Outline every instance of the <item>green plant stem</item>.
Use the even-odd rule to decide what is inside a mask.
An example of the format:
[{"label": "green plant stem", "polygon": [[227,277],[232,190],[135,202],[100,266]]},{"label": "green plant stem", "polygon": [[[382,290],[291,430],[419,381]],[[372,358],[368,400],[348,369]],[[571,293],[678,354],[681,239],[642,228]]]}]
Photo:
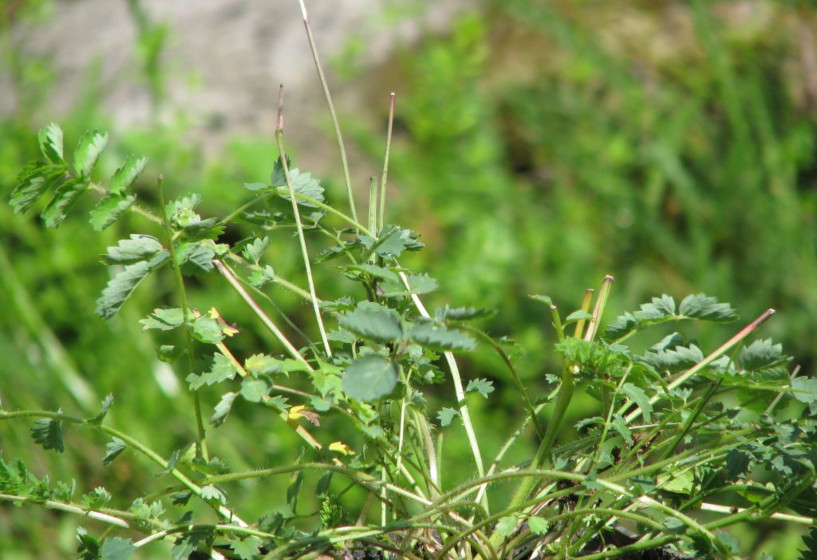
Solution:
[{"label": "green plant stem", "polygon": [[329,110],[340,155],[350,210],[353,220],[358,221],[347,156],[340,126],[326,78],[321,64],[304,0],[298,0],[301,8],[303,20],[312,55],[323,90],[324,96]]},{"label": "green plant stem", "polygon": [[[479,477],[484,477],[485,473],[481,454],[478,441],[470,416],[469,410],[465,401],[465,394],[458,366],[452,352],[446,350],[444,357],[449,367],[455,390],[455,394],[457,401],[460,414],[474,459]],[[411,297],[413,302],[420,313],[425,319],[430,319],[430,315],[417,294],[412,293]],[[407,277],[403,271],[397,272],[408,291],[412,291]],[[487,496],[483,495],[486,509],[488,509]]]},{"label": "green plant stem", "polygon": [[[27,410],[14,412],[0,410],[0,420],[23,418],[49,418],[79,425],[90,426],[106,434],[120,439],[166,471],[169,463],[157,453],[131,436],[114,428],[92,422],[87,419],[59,412]],[[200,498],[203,496],[201,488],[176,467],[168,472],[194,494]],[[225,506],[219,505],[214,507],[222,517],[233,520],[240,525],[248,526],[242,519]]]},{"label": "green plant stem", "polygon": [[332,357],[332,351],[329,343],[316,294],[315,286],[301,218],[299,209],[289,171],[283,139],[283,117],[282,113],[283,95],[282,91],[279,106],[278,126],[275,132],[275,136],[285,177],[296,222],[298,235],[310,293],[312,297],[312,304],[318,327],[327,357]]},{"label": "green plant stem", "polygon": [[48,509],[56,510],[74,514],[124,528],[130,528],[130,524],[123,518],[109,514],[96,510],[85,508],[79,505],[53,500],[42,500],[34,497],[5,494],[0,493],[0,501],[6,502],[10,502],[14,504],[25,503],[36,505]]},{"label": "green plant stem", "polygon": [[390,153],[393,129],[395,101],[395,93],[391,92],[389,98],[389,112],[385,151],[384,158],[384,162],[380,185],[379,208],[378,224],[381,229],[385,224],[385,204],[387,191],[386,190],[388,175],[388,171],[390,159]]},{"label": "green plant stem", "polygon": [[[368,229],[374,232],[378,232],[382,224],[378,225],[378,203],[377,201],[378,197],[377,178],[373,176],[370,179],[368,216]],[[375,258],[373,254],[371,258]]]},{"label": "green plant stem", "polygon": [[[193,372],[195,365],[195,352],[192,335],[188,323],[190,319],[190,310],[188,304],[186,291],[176,251],[174,233],[169,220],[163,186],[163,176],[159,175],[157,182],[163,228],[167,238],[168,247],[171,257],[172,265],[180,300],[180,305],[185,322],[184,330],[189,369]],[[209,455],[207,449],[206,436],[199,392],[193,391],[194,412],[196,421],[197,435],[196,456],[209,461]]]},{"label": "green plant stem", "polygon": [[275,324],[263,311],[243,287],[231,270],[218,259],[214,259],[213,264],[231,286],[261,320],[264,324],[282,344],[293,358],[304,364],[310,371],[314,371],[312,367],[308,362],[289,341]]}]

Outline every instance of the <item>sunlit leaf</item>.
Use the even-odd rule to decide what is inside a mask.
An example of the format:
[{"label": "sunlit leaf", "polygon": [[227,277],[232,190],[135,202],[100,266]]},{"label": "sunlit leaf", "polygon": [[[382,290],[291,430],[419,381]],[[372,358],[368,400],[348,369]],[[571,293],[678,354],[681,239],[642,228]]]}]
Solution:
[{"label": "sunlit leaf", "polygon": [[87,131],[81,136],[73,156],[73,163],[76,174],[82,176],[89,176],[98,158],[107,145],[108,137],[107,132],[103,132],[96,130],[91,131]]},{"label": "sunlit leaf", "polygon": [[343,377],[343,391],[352,398],[362,401],[372,401],[390,394],[396,385],[398,377],[398,369],[395,363],[378,354],[370,354],[358,358],[348,366]]}]

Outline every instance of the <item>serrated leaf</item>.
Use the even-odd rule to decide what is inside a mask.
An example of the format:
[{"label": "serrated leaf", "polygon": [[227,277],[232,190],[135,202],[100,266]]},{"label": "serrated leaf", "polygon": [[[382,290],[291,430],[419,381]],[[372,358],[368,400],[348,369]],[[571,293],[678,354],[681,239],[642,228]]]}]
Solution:
[{"label": "serrated leaf", "polygon": [[466,388],[466,393],[475,391],[480,393],[484,398],[488,398],[488,395],[494,391],[493,382],[489,380],[481,378],[470,380]]},{"label": "serrated leaf", "polygon": [[339,322],[343,327],[365,338],[383,342],[399,339],[403,336],[403,331],[400,318],[396,311],[376,303],[364,301],[358,304],[356,309],[341,316]]},{"label": "serrated leaf", "polygon": [[249,277],[249,281],[252,286],[256,288],[260,288],[267,284],[274,282],[276,277],[274,270],[271,266],[265,265],[262,269],[253,270]]},{"label": "serrated leaf", "polygon": [[112,317],[130,296],[136,288],[153,269],[150,263],[146,261],[142,261],[126,266],[110,280],[100,296],[96,302],[95,313],[104,319]]},{"label": "serrated leaf", "polygon": [[[310,172],[302,173],[298,168],[292,168],[289,172],[292,187],[296,194],[304,195],[319,202],[324,202],[324,189],[317,180],[313,178]],[[307,207],[316,208],[317,206],[296,196],[296,201],[299,205]],[[282,194],[282,197],[289,200],[289,194]]]},{"label": "serrated leaf", "polygon": [[101,410],[98,414],[93,417],[89,418],[87,421],[92,424],[99,424],[103,421],[112,405],[114,401],[114,397],[113,394],[108,394],[103,400],[101,404]]},{"label": "serrated leaf", "polygon": [[369,354],[358,358],[348,366],[343,377],[343,389],[346,394],[357,400],[368,402],[386,396],[392,392],[397,383],[398,375],[398,369],[395,363],[378,354]]},{"label": "serrated leaf", "polygon": [[41,154],[50,162],[54,164],[59,164],[64,163],[63,150],[63,132],[59,125],[52,122],[41,129],[38,134],[38,138]]},{"label": "serrated leaf", "polygon": [[620,392],[627,396],[632,401],[638,405],[641,410],[646,422],[650,422],[653,408],[644,390],[630,383],[625,383],[620,387]]},{"label": "serrated leaf", "polygon": [[217,320],[205,315],[194,318],[190,325],[191,333],[196,340],[208,344],[218,344],[225,337],[221,323]]},{"label": "serrated leaf", "polygon": [[443,407],[437,414],[437,417],[442,427],[446,427],[450,425],[454,418],[458,417],[460,412],[455,409],[447,407]]},{"label": "serrated leaf", "polygon": [[177,328],[184,323],[184,317],[182,308],[157,308],[146,318],[139,321],[143,326],[143,330],[156,329],[165,331]]},{"label": "serrated leaf", "polygon": [[726,460],[726,467],[724,471],[724,475],[727,481],[733,481],[744,476],[748,471],[752,463],[752,457],[744,451],[737,449],[732,449],[727,453]]},{"label": "serrated leaf", "polygon": [[365,273],[375,278],[378,278],[395,282],[400,282],[400,277],[398,273],[388,268],[365,263],[363,264],[351,265],[340,267],[346,274],[353,279],[357,279],[363,276],[359,273]]},{"label": "serrated leaf", "polygon": [[514,534],[519,520],[516,516],[505,516],[500,518],[494,528],[494,532],[502,537],[506,538]]},{"label": "serrated leaf", "polygon": [[110,493],[103,487],[96,487],[93,491],[82,496],[81,501],[84,506],[89,509],[99,509],[111,501],[112,497]]},{"label": "serrated leaf", "polygon": [[41,217],[48,228],[55,228],[59,226],[66,217],[68,212],[78,199],[81,194],[88,188],[88,183],[87,179],[81,178],[72,178],[64,182],[57,187],[53,196],[41,214]]},{"label": "serrated leaf", "polygon": [[252,191],[256,191],[270,189],[272,186],[265,183],[254,182],[252,183],[244,183],[243,186],[246,189]]},{"label": "serrated leaf", "polygon": [[118,537],[108,537],[103,542],[100,548],[101,560],[127,560],[133,553],[135,549],[130,539],[125,539]]},{"label": "serrated leaf", "polygon": [[201,488],[201,498],[205,500],[211,500],[216,502],[222,504],[226,503],[226,497],[224,493],[214,485],[206,485]]},{"label": "serrated leaf", "polygon": [[642,304],[639,311],[633,315],[640,320],[655,320],[674,316],[676,308],[674,298],[665,294],[659,298],[655,296],[650,303]]},{"label": "serrated leaf", "polygon": [[37,162],[31,162],[25,166],[16,179],[15,186],[10,196],[10,205],[15,213],[21,213],[27,210],[50,189],[61,183],[67,177],[65,165],[48,165]]},{"label": "serrated leaf", "polygon": [[757,340],[748,346],[742,348],[738,355],[736,362],[741,369],[749,371],[755,371],[765,369],[778,367],[789,361],[789,358],[782,353],[782,344],[776,344],[770,339]]},{"label": "serrated leaf", "polygon": [[31,429],[33,439],[45,449],[53,449],[61,453],[64,451],[64,446],[62,428],[62,421],[58,419],[48,418],[42,418],[35,421]]},{"label": "serrated leaf", "polygon": [[360,236],[361,240],[368,249],[383,258],[397,258],[405,251],[417,250],[425,246],[419,240],[419,235],[410,230],[391,225],[387,225],[380,231],[377,239],[373,239],[367,236]]},{"label": "serrated leaf", "polygon": [[795,399],[801,402],[809,404],[817,403],[817,378],[797,377],[791,381],[791,386],[793,390],[793,395]]},{"label": "serrated leaf", "polygon": [[621,415],[617,414],[612,417],[612,426],[619,434],[628,444],[632,445],[633,439],[631,432],[624,419]]},{"label": "serrated leaf", "polygon": [[257,265],[264,251],[269,244],[269,237],[255,238],[251,243],[247,243],[244,247],[242,253],[246,259]]},{"label": "serrated leaf", "polygon": [[136,199],[135,195],[127,195],[111,194],[103,199],[91,210],[90,217],[90,224],[95,231],[102,231],[111,225],[126,211],[132,206]]},{"label": "serrated leaf", "polygon": [[470,351],[476,349],[476,343],[469,335],[455,330],[450,330],[443,326],[434,324],[430,322],[423,322],[415,325],[410,329],[406,336],[411,340],[436,350],[459,350]]},{"label": "serrated leaf", "polygon": [[545,519],[540,517],[529,517],[528,522],[529,528],[532,533],[539,536],[545,535],[548,531],[550,526],[549,522]]},{"label": "serrated leaf", "polygon": [[84,528],[78,526],[77,531],[77,539],[79,542],[77,553],[80,560],[100,560],[99,544],[98,540],[94,537],[88,534]]},{"label": "serrated leaf", "polygon": [[817,527],[812,527],[807,535],[803,535],[802,541],[805,548],[800,550],[801,554],[800,555],[799,560],[814,560],[817,556]]},{"label": "serrated leaf", "polygon": [[216,406],[212,415],[209,420],[214,427],[220,426],[226,419],[232,407],[232,405],[238,393],[234,392],[230,392],[223,395]]},{"label": "serrated leaf", "polygon": [[256,377],[260,375],[267,374],[279,373],[283,371],[282,368],[281,361],[269,355],[263,354],[254,354],[245,360],[244,365],[245,368]]},{"label": "serrated leaf", "polygon": [[112,440],[106,444],[106,453],[103,459],[103,464],[108,465],[122,453],[126,447],[126,443],[121,439],[116,437],[112,437]]},{"label": "serrated leaf", "polygon": [[201,375],[190,374],[186,379],[190,385],[190,389],[195,391],[206,385],[210,386],[233,378],[237,372],[235,364],[228,358],[222,354],[218,353],[213,356],[212,366],[209,371]]},{"label": "serrated leaf", "polygon": [[163,250],[162,244],[154,237],[147,235],[131,234],[129,239],[119,240],[116,247],[108,247],[103,259],[107,264],[131,264],[151,258],[158,253]]},{"label": "serrated leaf", "polygon": [[738,316],[735,310],[727,303],[720,303],[713,297],[709,297],[702,293],[686,296],[679,306],[679,314],[686,317],[718,322],[724,322],[736,320]]},{"label": "serrated leaf", "polygon": [[262,401],[264,397],[268,396],[270,390],[270,386],[265,380],[261,379],[246,378],[242,380],[240,393],[245,400],[257,403]]},{"label": "serrated leaf", "polygon": [[92,131],[87,131],[81,136],[73,156],[73,163],[76,174],[82,176],[89,176],[98,158],[107,145],[108,137],[108,133],[97,130]]},{"label": "serrated leaf", "polygon": [[233,552],[242,560],[253,560],[258,557],[259,549],[261,545],[261,541],[258,537],[250,536],[240,540],[234,540],[230,541]]},{"label": "serrated leaf", "polygon": [[476,319],[486,317],[495,314],[494,310],[485,308],[467,307],[463,307],[451,308],[447,306],[446,307],[435,309],[435,315],[439,321],[447,320],[462,321]]},{"label": "serrated leaf", "polygon": [[604,339],[609,341],[621,338],[621,337],[638,328],[639,322],[632,313],[628,312],[618,317],[614,321],[607,325],[604,331]]},{"label": "serrated leaf", "polygon": [[642,358],[643,362],[648,364],[661,371],[667,371],[673,373],[688,369],[704,359],[703,351],[697,346],[692,344],[688,346],[679,346],[654,352],[650,351],[646,352]]},{"label": "serrated leaf", "polygon": [[564,319],[563,324],[567,325],[568,324],[581,320],[592,320],[593,316],[592,314],[584,310],[579,309],[571,313]]},{"label": "serrated leaf", "polygon": [[180,244],[177,250],[177,255],[179,263],[182,267],[182,272],[186,275],[192,275],[199,271],[210,272],[214,267],[212,262],[216,255],[211,245],[206,242],[201,242],[185,243]]},{"label": "serrated leaf", "polygon": [[147,157],[141,156],[129,155],[122,166],[116,170],[111,180],[109,190],[111,194],[120,194],[132,185],[143,171],[148,161]]}]

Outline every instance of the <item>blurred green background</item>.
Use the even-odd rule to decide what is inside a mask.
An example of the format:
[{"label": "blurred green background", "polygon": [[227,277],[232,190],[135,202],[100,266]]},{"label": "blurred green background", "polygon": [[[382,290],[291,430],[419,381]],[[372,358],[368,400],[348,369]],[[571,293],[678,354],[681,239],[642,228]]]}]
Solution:
[{"label": "blurred green background", "polygon": [[[678,297],[701,291],[733,304],[746,322],[770,306],[779,312],[762,333],[779,340],[808,374],[817,359],[811,336],[817,304],[815,205],[817,192],[817,10],[808,2],[486,0],[460,9],[443,31],[426,32],[374,63],[367,62],[367,36],[350,31],[343,50],[322,53],[331,66],[333,87],[353,92],[358,101],[342,117],[361,190],[381,166],[387,105],[382,85],[398,93],[387,219],[420,232],[428,248],[406,263],[439,279],[441,288],[427,303],[494,307],[500,312],[482,326],[496,336],[510,335],[526,350],[518,368],[535,392],[543,390],[552,339],[544,309],[527,298],[530,293],[550,294],[567,313],[578,306],[585,287],[595,287],[606,273],[617,277],[610,317],[664,292]],[[174,372],[155,358],[152,341],[136,322],[155,306],[173,301],[172,287],[159,279],[141,288],[116,319],[106,323],[93,315],[94,301],[108,278],[98,256],[120,237],[144,227],[135,217],[124,220],[119,230],[97,235],[76,215],[55,232],[44,229],[34,213],[20,217],[0,203],[0,398],[4,407],[93,412],[106,393],[118,398],[110,419],[167,456],[193,435],[192,403],[183,386],[186,372]],[[137,33],[132,63],[138,80],[157,112],[175,116],[118,128],[101,106],[102,91],[91,67],[77,103],[68,112],[55,110],[48,100],[61,88],[52,58],[20,50],[20,28],[36,29],[54,17],[53,1],[3,2],[1,57],[17,104],[0,122],[0,192],[5,200],[23,163],[37,156],[35,131],[52,119],[63,125],[69,147],[86,128],[108,128],[112,142],[102,166],[110,173],[129,152],[145,154],[152,160],[138,191],[144,201],[155,200],[155,176],[162,173],[171,192],[201,192],[204,214],[219,216],[239,204],[241,183],[265,180],[275,154],[269,138],[235,135],[217,151],[184,138],[185,111],[167,100],[165,82],[174,69],[162,63],[166,38],[186,32],[149,18],[136,1],[128,2]],[[68,431],[66,453],[58,457],[33,447],[26,424],[0,424],[0,448],[5,458],[22,457],[33,470],[59,478],[76,478],[83,493],[102,483],[116,495],[116,507],[125,507],[154,472],[132,457],[103,469],[104,441],[91,433]],[[0,556],[4,559],[71,558],[78,519],[38,510],[0,506]],[[239,409],[236,417],[220,428],[217,452],[236,469],[294,460],[296,443],[263,412]],[[497,394],[490,408],[477,399],[472,404],[489,457],[518,418],[518,397],[507,390]],[[779,560],[796,559],[796,536],[770,525],[768,531],[744,534],[748,559],[769,551]],[[301,167],[335,168],[321,177],[333,201],[343,208],[345,198],[334,151],[315,154],[304,141],[292,149]],[[217,306],[228,320],[245,312],[217,279],[206,279],[194,286],[194,301]],[[233,499],[258,516],[274,507],[281,490],[261,484],[234,488]],[[465,378],[488,377],[500,388],[510,386],[498,360],[487,352],[465,358]],[[272,265],[283,277],[299,279],[298,248],[284,236]],[[282,310],[308,330],[310,309],[295,298],[273,291]],[[386,11],[379,24],[387,30],[413,14],[403,3]],[[701,345],[710,350],[733,331],[700,332]],[[451,478],[470,476],[455,444],[446,463],[466,470]],[[237,350],[251,352],[270,342],[246,336]],[[331,274],[319,275],[319,293],[335,292]],[[233,242],[248,233],[231,232]],[[218,394],[204,397],[213,406]]]}]

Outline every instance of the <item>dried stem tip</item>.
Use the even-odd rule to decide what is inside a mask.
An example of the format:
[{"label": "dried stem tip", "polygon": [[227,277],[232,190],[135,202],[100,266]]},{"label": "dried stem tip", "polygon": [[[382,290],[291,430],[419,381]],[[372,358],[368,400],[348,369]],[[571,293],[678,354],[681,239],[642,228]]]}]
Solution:
[{"label": "dried stem tip", "polygon": [[277,117],[276,128],[276,132],[282,132],[284,127],[283,111],[284,101],[284,88],[283,84],[280,84],[279,89],[279,96]]}]

